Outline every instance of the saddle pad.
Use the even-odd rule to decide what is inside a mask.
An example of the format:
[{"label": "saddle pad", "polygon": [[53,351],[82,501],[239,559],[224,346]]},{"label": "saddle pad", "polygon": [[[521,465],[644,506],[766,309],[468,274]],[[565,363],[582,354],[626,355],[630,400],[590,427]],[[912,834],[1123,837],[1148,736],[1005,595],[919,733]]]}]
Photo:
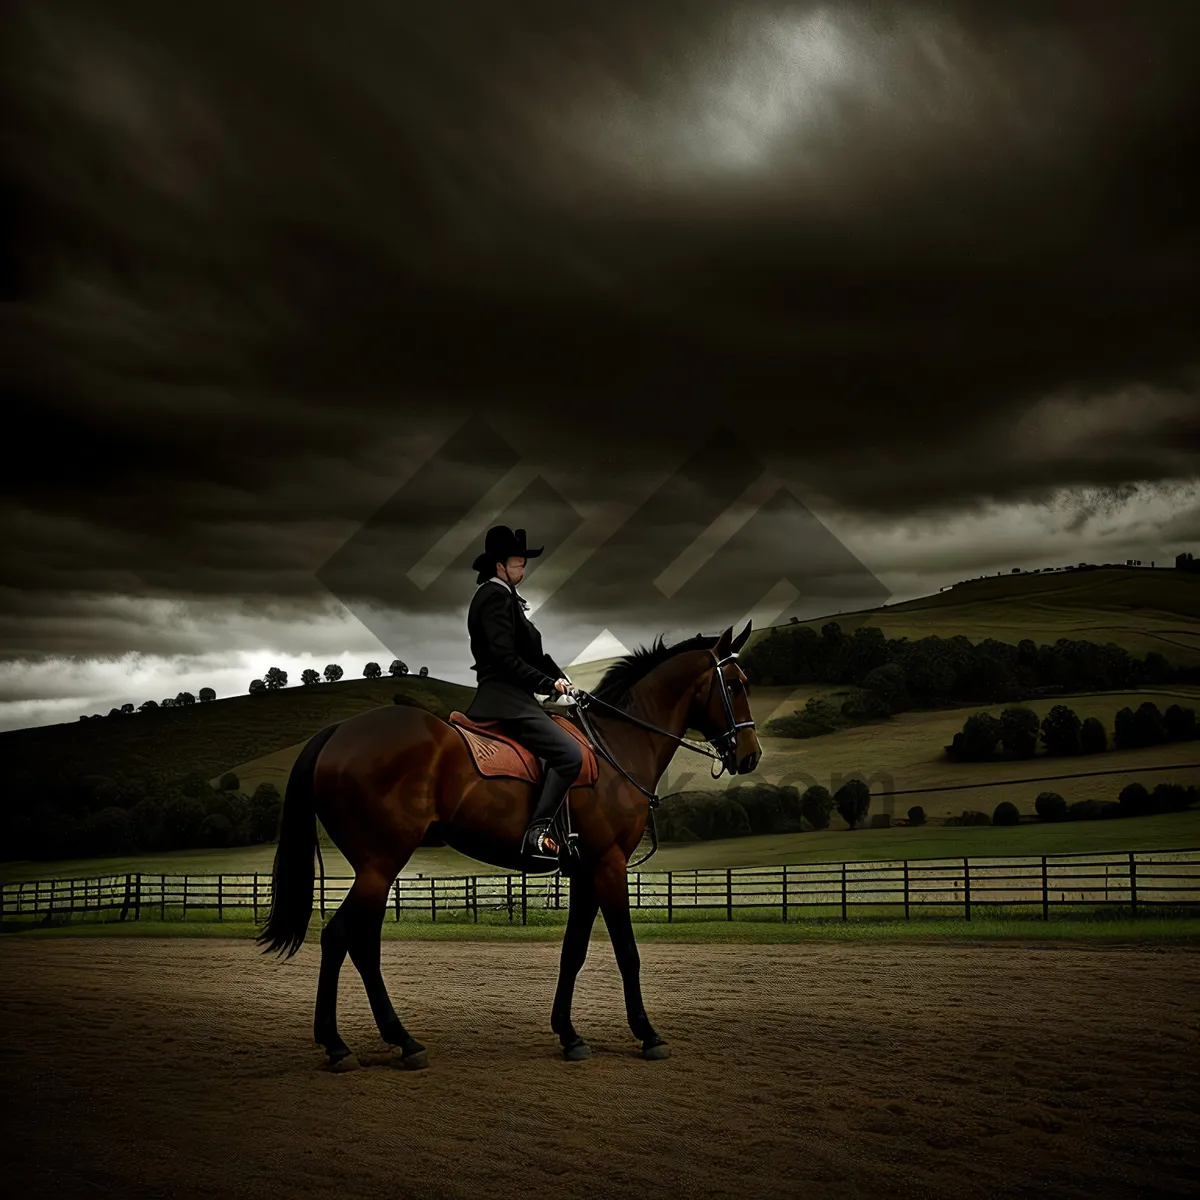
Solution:
[{"label": "saddle pad", "polygon": [[[504,776],[536,782],[541,778],[541,764],[537,755],[507,735],[500,732],[494,721],[473,721],[457,710],[449,715],[449,723],[460,733],[476,767],[482,775],[491,777]],[[579,742],[583,753],[581,769],[571,786],[589,786],[598,780],[598,766],[595,753],[585,735],[568,720],[556,714],[549,715]]]}]

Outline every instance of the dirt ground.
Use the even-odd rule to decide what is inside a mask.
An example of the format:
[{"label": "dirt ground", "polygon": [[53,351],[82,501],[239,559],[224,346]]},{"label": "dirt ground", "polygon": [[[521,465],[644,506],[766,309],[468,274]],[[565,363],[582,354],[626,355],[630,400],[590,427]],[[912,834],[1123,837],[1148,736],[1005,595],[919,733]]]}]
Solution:
[{"label": "dirt ground", "polygon": [[[414,1073],[377,1063],[343,1075],[325,1071],[310,1033],[319,949],[309,943],[288,963],[264,956],[249,941],[74,939],[37,942],[8,936],[0,944],[0,996],[6,1190],[13,1196],[229,1197],[565,1197],[674,1195],[680,1197],[1157,1197],[1194,1195],[1200,1152],[1200,951],[1135,948],[945,944],[706,946],[655,943],[640,948],[647,1010],[674,1052],[667,1062],[643,1062],[626,1028],[611,947],[595,940],[577,992],[575,1023],[595,1048],[592,1060],[566,1064],[547,1025],[559,954],[557,944],[383,943],[384,971],[397,1011],[430,1052],[431,1067]],[[381,1047],[358,976],[347,962],[340,997],[341,1032],[360,1055]]]}]

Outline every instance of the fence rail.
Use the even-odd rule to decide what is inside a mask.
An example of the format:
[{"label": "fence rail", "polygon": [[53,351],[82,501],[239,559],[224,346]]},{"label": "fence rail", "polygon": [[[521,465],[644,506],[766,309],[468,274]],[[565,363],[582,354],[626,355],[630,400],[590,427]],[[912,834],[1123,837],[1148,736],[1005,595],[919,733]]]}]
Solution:
[{"label": "fence rail", "polygon": [[[697,913],[720,913],[732,921],[736,910],[774,911],[784,921],[839,912],[847,920],[853,907],[900,915],[960,913],[967,920],[988,906],[1039,907],[1045,920],[1055,906],[1124,906],[1134,913],[1170,906],[1200,905],[1200,849],[1062,855],[947,858],[930,860],[813,864],[632,873],[628,884],[632,908],[670,922]],[[133,873],[100,877],[0,883],[0,918],[26,919],[78,913],[119,913],[118,919],[188,919],[188,913],[261,922],[269,912],[272,891],[270,874],[183,875]],[[392,885],[388,908],[392,919],[471,920],[502,914],[511,922],[528,923],[530,909],[567,909],[570,891],[558,873],[550,876],[505,875],[398,878]],[[340,905],[354,879],[327,876],[314,887],[314,904],[323,915]]]}]

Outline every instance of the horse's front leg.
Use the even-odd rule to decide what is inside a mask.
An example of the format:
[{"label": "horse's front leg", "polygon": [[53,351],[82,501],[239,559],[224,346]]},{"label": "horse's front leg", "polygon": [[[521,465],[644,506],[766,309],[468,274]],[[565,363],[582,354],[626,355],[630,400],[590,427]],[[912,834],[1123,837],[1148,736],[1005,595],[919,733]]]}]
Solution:
[{"label": "horse's front leg", "polygon": [[576,979],[587,955],[590,936],[598,908],[598,903],[595,882],[590,873],[584,871],[571,875],[568,921],[560,956],[560,972],[551,1013],[551,1027],[559,1037],[565,1058],[572,1061],[590,1057],[590,1047],[576,1031],[570,1018]]},{"label": "horse's front leg", "polygon": [[595,882],[599,906],[608,929],[621,975],[628,1021],[633,1034],[642,1042],[642,1056],[648,1059],[666,1059],[669,1055],[668,1043],[653,1028],[645,1011],[640,984],[640,957],[631,922],[626,860],[618,847],[613,846],[601,862],[595,876]]}]

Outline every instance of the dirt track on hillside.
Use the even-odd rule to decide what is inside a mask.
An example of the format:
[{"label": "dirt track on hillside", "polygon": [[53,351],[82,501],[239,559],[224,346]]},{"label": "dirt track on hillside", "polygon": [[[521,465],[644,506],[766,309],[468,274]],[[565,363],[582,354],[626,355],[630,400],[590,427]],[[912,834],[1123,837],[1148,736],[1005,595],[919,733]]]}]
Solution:
[{"label": "dirt track on hillside", "polygon": [[[576,1024],[596,1050],[589,1062],[562,1062],[547,1023],[559,956],[557,944],[383,943],[384,974],[400,1016],[430,1050],[430,1069],[413,1073],[375,1064],[341,1076],[324,1070],[310,1033],[319,950],[307,944],[290,963],[262,957],[250,941],[73,939],[38,942],[9,937],[0,942],[0,999],[6,1142],[19,1156],[6,1181],[16,1196],[229,1197],[564,1197],[676,1195],[682,1197],[1153,1197],[1189,1195],[1200,1160],[1200,953],[1186,950],[948,945],[642,946],[642,976],[648,1012],[673,1049],[669,1061],[644,1062],[624,1024],[618,976],[608,943],[594,942],[577,991]],[[381,1048],[359,979],[347,962],[340,1000],[341,1033],[358,1052]]]}]

